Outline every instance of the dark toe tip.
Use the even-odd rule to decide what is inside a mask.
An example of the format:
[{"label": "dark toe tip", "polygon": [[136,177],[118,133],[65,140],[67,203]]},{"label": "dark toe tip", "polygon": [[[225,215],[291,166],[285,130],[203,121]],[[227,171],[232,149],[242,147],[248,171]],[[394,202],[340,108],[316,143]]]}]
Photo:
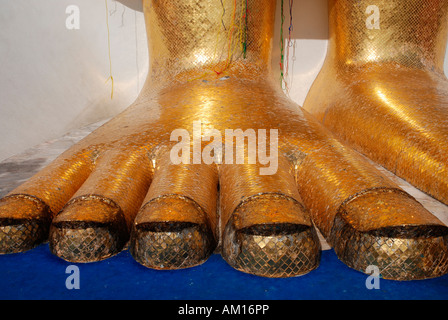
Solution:
[{"label": "dark toe tip", "polygon": [[135,225],[131,237],[131,252],[135,260],[146,267],[156,269],[179,269],[191,267],[198,265],[206,261],[213,252],[216,244],[212,232],[206,225],[187,222],[149,222]]}]

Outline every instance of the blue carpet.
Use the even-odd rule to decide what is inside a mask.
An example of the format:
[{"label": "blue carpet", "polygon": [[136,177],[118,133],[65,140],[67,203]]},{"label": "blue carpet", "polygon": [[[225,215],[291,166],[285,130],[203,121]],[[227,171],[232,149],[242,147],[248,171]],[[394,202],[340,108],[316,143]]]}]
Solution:
[{"label": "blue carpet", "polygon": [[372,299],[379,300],[448,299],[448,276],[422,281],[400,282],[380,279],[380,289],[367,290],[366,285],[367,275],[350,269],[340,262],[332,250],[323,252],[320,267],[316,270],[301,277],[285,279],[270,279],[253,276],[234,270],[218,255],[214,255],[203,265],[193,268],[175,271],[157,271],[148,269],[135,262],[127,250],[105,261],[89,264],[75,264],[79,268],[80,280],[80,289],[66,289],[66,279],[71,275],[66,273],[66,268],[71,264],[52,255],[46,243],[25,253],[0,256],[0,299],[120,299],[195,300],[263,300],[336,299],[359,300]]}]

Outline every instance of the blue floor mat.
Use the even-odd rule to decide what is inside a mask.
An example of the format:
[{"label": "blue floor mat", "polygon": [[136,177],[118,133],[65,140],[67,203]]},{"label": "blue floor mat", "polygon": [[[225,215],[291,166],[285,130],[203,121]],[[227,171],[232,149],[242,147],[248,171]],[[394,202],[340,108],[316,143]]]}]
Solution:
[{"label": "blue floor mat", "polygon": [[421,281],[400,282],[380,279],[380,289],[367,289],[366,284],[367,275],[350,269],[340,262],[332,250],[322,252],[320,267],[316,270],[301,277],[285,279],[271,279],[254,276],[234,270],[218,255],[214,255],[205,263],[197,267],[175,271],[157,271],[148,269],[135,262],[127,250],[107,260],[89,264],[74,264],[78,267],[80,288],[69,290],[66,286],[66,279],[72,275],[66,272],[67,266],[74,265],[51,255],[47,244],[45,244],[25,253],[0,256],[0,299],[137,299],[178,300],[258,300],[339,299],[399,299],[403,300],[418,299],[448,299],[448,275],[440,278]]}]

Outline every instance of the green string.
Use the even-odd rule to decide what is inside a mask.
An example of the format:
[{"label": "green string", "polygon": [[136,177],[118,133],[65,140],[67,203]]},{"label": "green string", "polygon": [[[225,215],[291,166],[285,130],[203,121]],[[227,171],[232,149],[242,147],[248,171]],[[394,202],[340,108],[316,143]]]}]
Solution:
[{"label": "green string", "polygon": [[247,48],[247,37],[248,19],[248,0],[245,0],[245,9],[244,7],[245,12],[244,15],[245,19],[245,23],[243,41],[244,39],[243,46],[243,55],[244,59],[246,58]]}]

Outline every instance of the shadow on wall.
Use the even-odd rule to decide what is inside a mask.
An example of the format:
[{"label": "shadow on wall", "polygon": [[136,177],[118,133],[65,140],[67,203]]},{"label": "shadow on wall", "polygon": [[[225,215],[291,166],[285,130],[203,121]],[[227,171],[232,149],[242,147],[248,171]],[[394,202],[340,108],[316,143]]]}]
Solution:
[{"label": "shadow on wall", "polygon": [[[327,0],[284,0],[284,7],[285,23],[284,27],[288,32],[289,24],[289,19],[290,15],[289,10],[289,2],[293,1],[292,11],[293,25],[293,29],[291,35],[291,39],[310,39],[323,40],[328,39],[328,4]],[[277,19],[275,24],[280,25],[281,19]],[[282,2],[278,0],[278,5]],[[285,38],[289,35],[286,33]]]},{"label": "shadow on wall", "polygon": [[[290,12],[290,4],[292,4],[293,29],[290,36],[294,39],[328,39],[328,16],[327,18],[328,7],[327,0],[284,0],[284,11],[285,19],[284,30],[287,29],[284,34],[285,38],[288,37],[288,33]],[[131,9],[142,12],[143,10],[142,0],[116,0]],[[280,12],[281,4],[281,0],[277,0],[276,30],[280,31],[281,17]]]},{"label": "shadow on wall", "polygon": [[133,10],[143,12],[143,4],[142,6],[143,0],[115,0],[117,1],[128,7]]},{"label": "shadow on wall", "polygon": [[[281,53],[281,47],[282,41],[280,41],[282,15],[281,8],[281,1],[277,0],[276,17],[274,30],[274,34],[271,64],[274,78],[279,80],[289,97],[299,105],[303,105],[305,99],[310,87],[318,74],[325,59],[327,50],[328,30],[328,4],[327,0],[283,0],[283,15],[284,19],[283,26],[284,63],[284,77],[281,77],[280,69]],[[286,40],[290,37],[292,41],[289,48]],[[289,35],[289,30],[291,26],[291,35]],[[292,10],[289,9],[292,3]]]}]

